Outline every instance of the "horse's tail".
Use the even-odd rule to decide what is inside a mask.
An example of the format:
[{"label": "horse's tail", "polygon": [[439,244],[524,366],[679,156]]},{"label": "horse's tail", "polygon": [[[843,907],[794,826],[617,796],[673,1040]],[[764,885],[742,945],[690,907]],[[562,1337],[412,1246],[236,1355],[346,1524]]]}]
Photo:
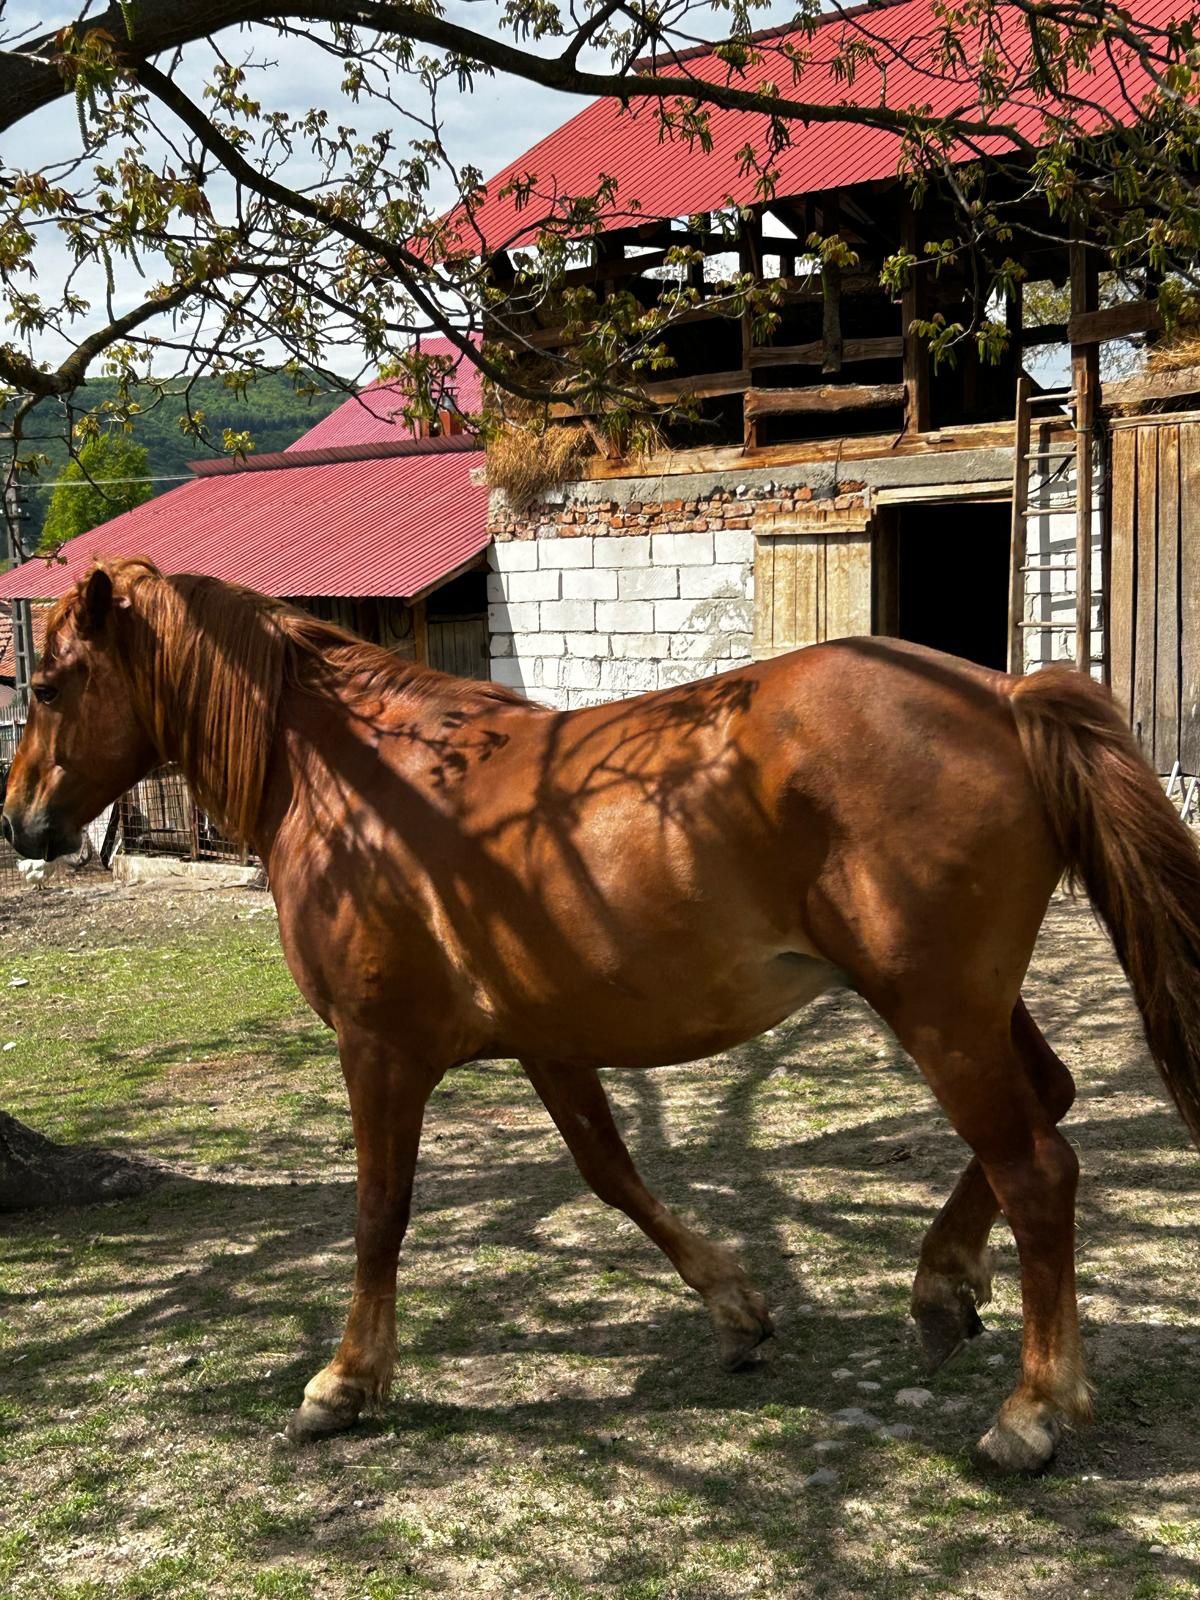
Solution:
[{"label": "horse's tail", "polygon": [[1105,689],[1074,670],[1050,667],[1014,681],[1009,690],[1022,749],[1054,837],[1073,882],[1081,882],[1109,932],[1141,1013],[1151,1054],[1194,1140],[1200,1146],[1200,853]]}]

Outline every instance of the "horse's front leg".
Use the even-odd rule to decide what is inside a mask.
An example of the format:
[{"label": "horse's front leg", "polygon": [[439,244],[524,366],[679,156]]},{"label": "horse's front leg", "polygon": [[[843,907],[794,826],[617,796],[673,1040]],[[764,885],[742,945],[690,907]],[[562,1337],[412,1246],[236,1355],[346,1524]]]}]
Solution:
[{"label": "horse's front leg", "polygon": [[387,1393],[395,1358],[395,1299],[398,1256],[410,1213],[413,1179],[425,1106],[443,1071],[408,1059],[374,1035],[339,1028],[339,1048],[350,1101],[357,1154],[356,1276],[346,1326],[335,1357],[306,1385],[303,1401],[287,1424],[287,1437],[297,1444],[352,1427],[366,1403]]}]

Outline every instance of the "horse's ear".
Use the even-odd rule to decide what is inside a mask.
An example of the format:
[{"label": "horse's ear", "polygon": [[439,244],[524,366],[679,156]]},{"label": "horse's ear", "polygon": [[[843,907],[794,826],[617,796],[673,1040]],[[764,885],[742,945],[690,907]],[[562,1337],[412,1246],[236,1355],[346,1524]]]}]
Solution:
[{"label": "horse's ear", "polygon": [[102,568],[95,568],[89,576],[81,596],[78,617],[79,633],[86,638],[92,638],[102,631],[113,607],[113,589],[112,580],[108,572]]}]

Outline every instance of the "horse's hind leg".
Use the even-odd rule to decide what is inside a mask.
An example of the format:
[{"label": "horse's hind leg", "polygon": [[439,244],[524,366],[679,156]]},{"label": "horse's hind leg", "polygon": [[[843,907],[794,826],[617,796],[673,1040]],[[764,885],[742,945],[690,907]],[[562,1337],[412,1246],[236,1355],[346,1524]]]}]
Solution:
[{"label": "horse's hind leg", "polygon": [[731,1369],[742,1365],[760,1343],[772,1333],[773,1327],[765,1299],[753,1289],[732,1252],[689,1229],[646,1188],[616,1128],[599,1075],[592,1069],[525,1060],[521,1063],[567,1144],[584,1179],[603,1202],[624,1211],[668,1257],[683,1280],[701,1295],[713,1320],[723,1364]]},{"label": "horse's hind leg", "polygon": [[[924,1238],[913,1290],[912,1309],[930,1372],[936,1370],[970,1339],[984,1330],[976,1308],[986,1305],[991,1295],[992,1261],[987,1241],[1000,1208],[979,1158],[973,1157]],[[1012,1042],[1040,1101],[1054,1123],[1058,1123],[1074,1102],[1075,1086],[1071,1074],[1046,1041],[1020,1000],[1012,1016]]]},{"label": "horse's hind leg", "polygon": [[1036,1091],[1012,1032],[1011,1017],[997,1018],[961,1002],[962,998],[946,991],[939,1001],[940,1015],[932,1016],[927,1000],[922,1013],[888,1017],[923,1072],[957,1131],[970,1144],[1016,1238],[1021,1264],[1024,1322],[1021,1380],[979,1448],[994,1463],[1009,1470],[1035,1470],[1051,1457],[1062,1424],[1085,1420],[1090,1414],[1090,1394],[1084,1377],[1074,1286],[1074,1204],[1079,1162]]}]

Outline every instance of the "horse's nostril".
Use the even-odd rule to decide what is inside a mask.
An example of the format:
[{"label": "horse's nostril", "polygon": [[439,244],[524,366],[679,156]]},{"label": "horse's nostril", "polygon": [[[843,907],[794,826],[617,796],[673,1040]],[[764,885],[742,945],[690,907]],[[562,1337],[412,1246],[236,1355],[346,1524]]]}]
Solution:
[{"label": "horse's nostril", "polygon": [[14,830],[10,819],[6,812],[0,818],[0,832],[8,843],[14,843]]}]

